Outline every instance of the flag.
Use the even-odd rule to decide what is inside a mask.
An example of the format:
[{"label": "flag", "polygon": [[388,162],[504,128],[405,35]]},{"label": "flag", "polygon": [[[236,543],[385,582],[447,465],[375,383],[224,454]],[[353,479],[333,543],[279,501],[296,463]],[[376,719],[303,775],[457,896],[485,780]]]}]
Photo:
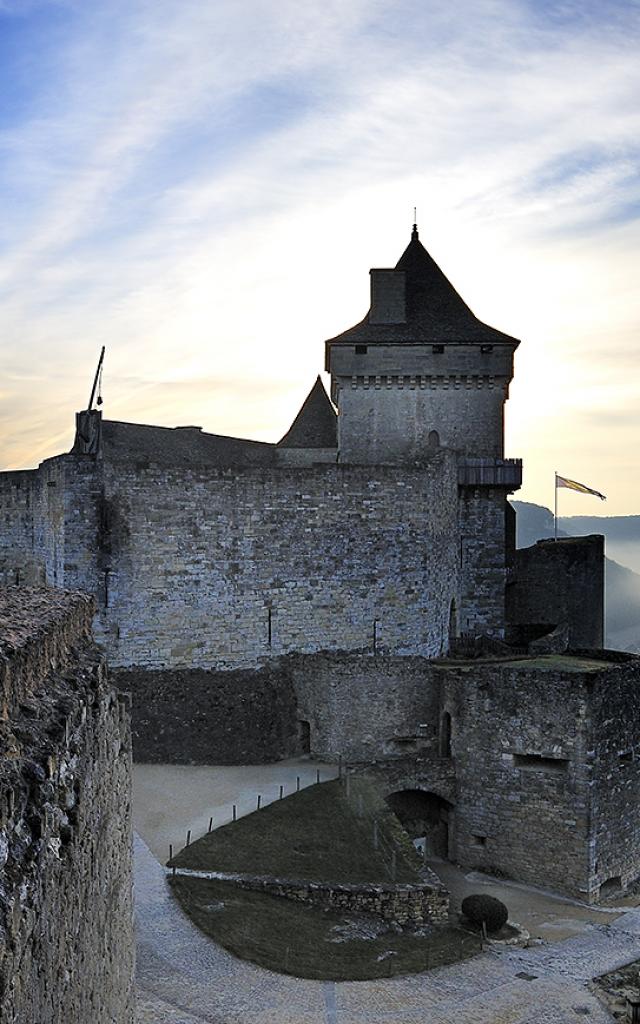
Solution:
[{"label": "flag", "polygon": [[556,488],[561,487],[571,489],[582,493],[591,494],[598,497],[602,500],[606,500],[606,496],[595,490],[573,480],[559,476],[556,472]]}]

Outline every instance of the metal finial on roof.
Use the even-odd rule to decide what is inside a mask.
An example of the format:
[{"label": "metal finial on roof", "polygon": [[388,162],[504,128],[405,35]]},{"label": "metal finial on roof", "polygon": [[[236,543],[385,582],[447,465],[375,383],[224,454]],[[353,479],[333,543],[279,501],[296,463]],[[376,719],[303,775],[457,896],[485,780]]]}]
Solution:
[{"label": "metal finial on roof", "polygon": [[414,207],[414,220],[411,237],[413,239],[417,239],[419,238],[417,226],[417,209],[418,208]]}]

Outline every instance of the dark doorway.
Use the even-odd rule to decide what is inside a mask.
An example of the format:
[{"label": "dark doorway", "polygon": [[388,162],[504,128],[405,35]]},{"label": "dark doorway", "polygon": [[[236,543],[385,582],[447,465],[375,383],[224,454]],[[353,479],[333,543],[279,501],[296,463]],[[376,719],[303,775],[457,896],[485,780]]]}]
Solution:
[{"label": "dark doorway", "polygon": [[420,790],[404,790],[390,794],[386,799],[390,808],[400,821],[406,831],[412,839],[426,837],[427,855],[443,859],[449,859],[450,839],[450,830],[453,805],[438,795]]},{"label": "dark doorway", "polygon": [[311,742],[310,725],[309,721],[303,720],[298,720],[298,740],[300,752],[302,754],[310,754]]}]

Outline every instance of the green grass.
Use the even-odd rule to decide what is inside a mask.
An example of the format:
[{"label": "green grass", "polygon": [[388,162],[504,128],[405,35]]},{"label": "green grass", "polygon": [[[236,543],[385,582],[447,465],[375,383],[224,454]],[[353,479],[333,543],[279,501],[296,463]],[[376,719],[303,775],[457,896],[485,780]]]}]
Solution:
[{"label": "green grass", "polygon": [[[390,883],[390,850],[392,839],[396,842],[396,882],[418,883],[420,862],[410,842],[373,784],[361,777],[349,779],[350,799],[346,796],[344,782],[336,780],[312,786],[211,832],[184,849],[169,862],[173,867],[340,883]],[[377,820],[382,845],[386,852],[373,847],[373,820]]]},{"label": "green grass", "polygon": [[238,889],[232,883],[176,876],[170,880],[173,891],[185,912],[203,932],[236,956],[271,970],[303,978],[341,981],[374,979],[419,972],[473,956],[481,949],[479,937],[448,927],[434,927],[425,937],[406,931],[398,934],[391,930],[371,939],[358,938],[340,942],[331,942],[336,933],[331,930],[344,923],[345,917],[282,898]]}]

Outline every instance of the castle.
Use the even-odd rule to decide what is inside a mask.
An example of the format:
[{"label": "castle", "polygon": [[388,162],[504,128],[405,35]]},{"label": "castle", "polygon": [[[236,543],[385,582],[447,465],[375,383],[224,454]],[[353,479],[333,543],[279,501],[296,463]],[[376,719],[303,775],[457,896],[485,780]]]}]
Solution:
[{"label": "castle", "polygon": [[223,763],[259,762],[305,751],[375,772],[392,798],[409,789],[424,794],[424,822],[434,854],[592,900],[640,876],[640,838],[634,811],[640,786],[640,715],[635,698],[640,660],[603,651],[603,544],[601,536],[543,543],[516,552],[514,514],[506,498],[521,485],[521,461],[503,458],[503,418],[518,340],[479,322],[427,252],[416,229],[395,268],[371,270],[371,307],[362,322],[325,343],[333,405],[318,379],[288,432],[277,445],[207,434],[198,427],[161,428],[106,420],[93,408],[78,414],[74,448],[30,471],[0,473],[0,578],[9,585],[45,584],[93,594],[98,608],[94,629],[121,686],[134,695],[134,750],[139,760]]}]

